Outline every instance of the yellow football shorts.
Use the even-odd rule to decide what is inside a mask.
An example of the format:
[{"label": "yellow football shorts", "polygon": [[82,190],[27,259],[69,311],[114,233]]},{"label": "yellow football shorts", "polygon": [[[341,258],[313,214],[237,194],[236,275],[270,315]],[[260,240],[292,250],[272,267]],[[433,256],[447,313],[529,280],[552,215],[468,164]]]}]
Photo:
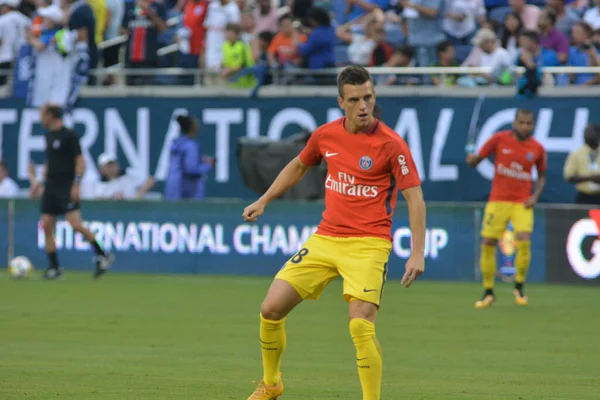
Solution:
[{"label": "yellow football shorts", "polygon": [[387,271],[387,265],[392,245],[388,240],[379,238],[367,237],[340,238],[313,234],[299,251],[286,262],[275,278],[287,281],[296,289],[303,299],[318,299],[329,282],[338,277],[343,277],[343,293],[345,300],[349,302],[354,298],[379,305],[382,297]]},{"label": "yellow football shorts", "polygon": [[504,202],[497,202],[488,202],[485,208],[482,226],[481,236],[485,238],[500,239],[503,235],[507,227],[509,221],[511,221],[515,232],[523,232],[532,233],[534,224],[534,215],[533,208],[527,209],[522,203]]}]

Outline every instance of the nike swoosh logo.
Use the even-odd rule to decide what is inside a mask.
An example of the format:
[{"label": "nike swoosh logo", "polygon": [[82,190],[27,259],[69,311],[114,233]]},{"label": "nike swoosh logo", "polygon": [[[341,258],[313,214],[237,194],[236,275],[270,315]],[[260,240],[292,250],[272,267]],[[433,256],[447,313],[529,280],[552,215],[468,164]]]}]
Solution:
[{"label": "nike swoosh logo", "polygon": [[276,343],[276,341],[268,342],[262,341],[262,339],[259,339],[262,344],[271,344]]},{"label": "nike swoosh logo", "polygon": [[503,154],[508,154],[512,153],[512,150],[506,149],[504,149],[502,150]]},{"label": "nike swoosh logo", "polygon": [[325,157],[330,157],[338,155],[340,153],[330,153],[327,151],[325,155]]},{"label": "nike swoosh logo", "polygon": [[358,358],[355,360],[360,361],[366,360],[369,358],[364,358],[360,359]]},{"label": "nike swoosh logo", "polygon": [[369,289],[364,288],[364,291],[365,293],[372,292],[376,291],[376,289],[372,289],[368,290]]}]

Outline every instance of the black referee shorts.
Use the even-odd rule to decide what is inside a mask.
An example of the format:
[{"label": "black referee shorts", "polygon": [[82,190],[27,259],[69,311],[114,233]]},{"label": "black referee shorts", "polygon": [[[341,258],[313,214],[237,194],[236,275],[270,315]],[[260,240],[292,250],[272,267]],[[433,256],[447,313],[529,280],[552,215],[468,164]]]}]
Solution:
[{"label": "black referee shorts", "polygon": [[41,213],[56,216],[60,216],[79,209],[79,203],[71,201],[71,186],[59,186],[49,185],[45,188],[41,203]]}]

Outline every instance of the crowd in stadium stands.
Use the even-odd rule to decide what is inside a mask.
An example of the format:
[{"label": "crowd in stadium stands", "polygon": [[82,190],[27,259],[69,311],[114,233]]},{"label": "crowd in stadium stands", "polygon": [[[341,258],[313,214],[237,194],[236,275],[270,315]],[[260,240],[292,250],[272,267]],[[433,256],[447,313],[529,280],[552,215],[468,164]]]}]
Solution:
[{"label": "crowd in stadium stands", "polygon": [[[129,69],[166,67],[203,68],[208,72],[200,83],[226,82],[237,87],[249,87],[270,83],[274,69],[289,71],[282,83],[314,83],[320,77],[294,73],[298,68],[319,69],[353,63],[368,66],[400,67],[421,66],[460,66],[491,67],[492,74],[473,76],[377,75],[376,82],[383,85],[409,85],[426,84],[472,86],[517,84],[527,89],[542,66],[597,66],[600,43],[600,0],[534,0],[529,4],[524,0],[367,0],[78,0],[0,0],[3,14],[0,18],[0,69],[7,71],[14,67],[22,46],[30,43],[38,52],[61,41],[54,36],[61,26],[68,29],[84,27],[93,32],[89,37],[90,67],[110,67],[120,62]],[[127,85],[168,84],[190,85],[196,81],[196,76],[150,76],[141,74],[128,76]],[[593,85],[598,83],[598,75],[581,74],[539,78],[546,84],[563,85]],[[89,14],[81,13],[73,24],[73,10],[82,3],[88,3],[92,10]],[[125,45],[98,45],[122,34],[129,36]],[[514,65],[524,66],[528,72],[523,77],[515,78]],[[99,84],[112,85],[116,78],[107,75]],[[158,50],[177,43],[173,52]]]}]

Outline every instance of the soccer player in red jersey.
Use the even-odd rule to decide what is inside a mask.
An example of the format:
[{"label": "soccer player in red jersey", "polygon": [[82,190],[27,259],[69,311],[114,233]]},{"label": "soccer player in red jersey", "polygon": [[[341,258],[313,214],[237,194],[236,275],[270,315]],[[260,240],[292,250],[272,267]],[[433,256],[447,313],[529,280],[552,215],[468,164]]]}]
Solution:
[{"label": "soccer player in red jersey", "polygon": [[[480,267],[482,272],[484,291],[483,298],[475,303],[475,308],[486,308],[495,302],[494,285],[496,270],[496,251],[497,243],[504,233],[510,220],[516,233],[517,245],[517,253],[515,261],[516,270],[514,296],[518,305],[528,305],[528,299],[524,292],[524,286],[531,258],[531,235],[534,224],[534,208],[545,185],[546,153],[542,145],[531,136],[534,129],[534,114],[528,109],[518,109],[513,125],[513,129],[496,133],[483,145],[478,154],[468,154],[466,162],[474,168],[484,159],[493,155],[495,159],[495,173],[492,184],[492,188],[483,218]],[[532,194],[533,184],[532,170],[535,165],[538,173],[537,182]]]},{"label": "soccer player in red jersey", "polygon": [[350,334],[355,345],[358,370],[364,400],[380,400],[382,369],[381,349],[375,335],[375,321],[382,296],[390,251],[392,219],[399,189],[408,203],[413,249],[401,282],[407,287],[423,273],[426,211],[417,170],[407,144],[399,135],[373,116],[375,93],[371,76],[362,66],[351,66],[343,69],[338,76],[339,105],[345,113],[345,117],[321,126],[311,136],[302,152],[284,168],[266,193],[257,201],[246,208],[243,213],[244,221],[255,222],[267,205],[299,181],[310,167],[326,160],[328,169],[326,181],[325,210],[319,228],[277,274],[261,306],[260,333],[264,377],[248,400],[275,400],[284,392],[279,365],[286,345],[285,318],[304,299],[317,299],[330,281],[341,276],[343,280],[343,296],[349,304]]}]

